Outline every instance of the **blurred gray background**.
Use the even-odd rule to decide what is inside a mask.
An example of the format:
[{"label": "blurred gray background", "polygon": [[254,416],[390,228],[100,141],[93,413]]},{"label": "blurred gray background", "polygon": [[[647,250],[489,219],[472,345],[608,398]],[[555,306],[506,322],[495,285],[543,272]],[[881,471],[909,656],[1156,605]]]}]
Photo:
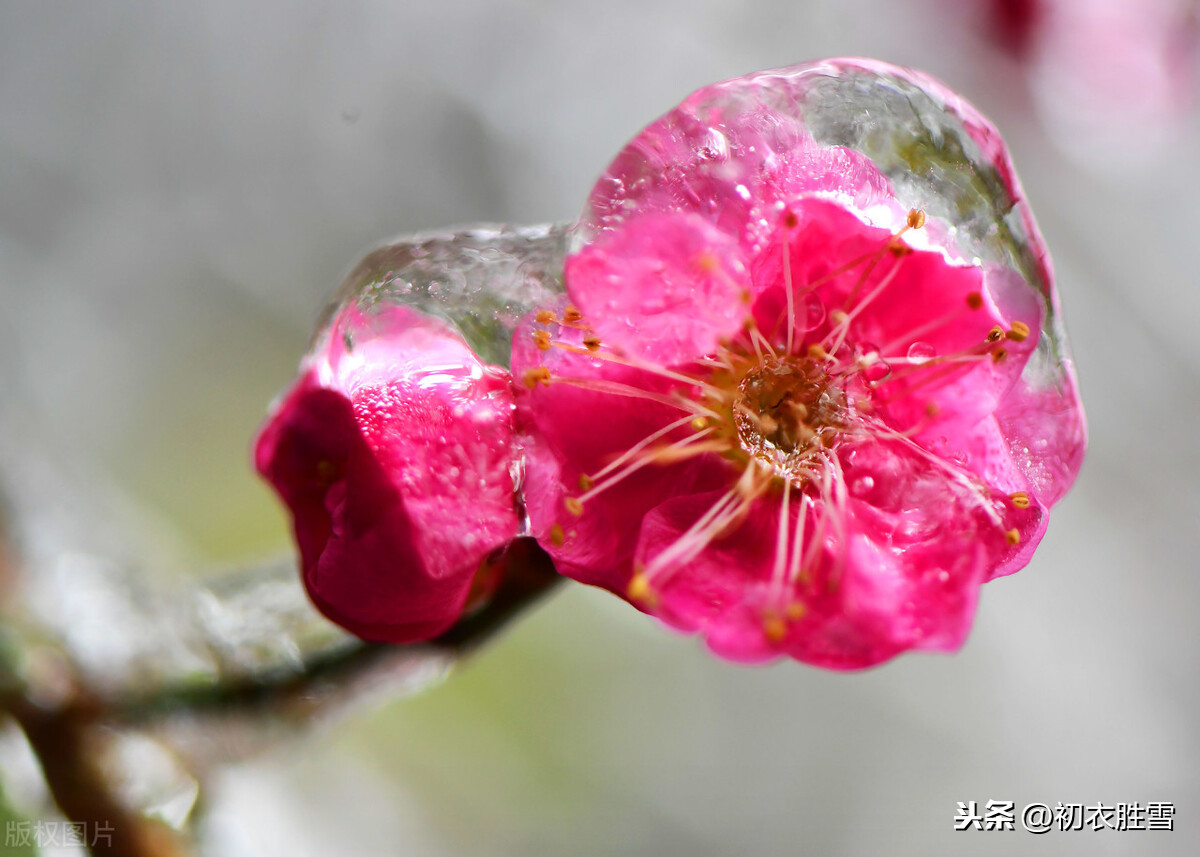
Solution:
[{"label": "blurred gray background", "polygon": [[[1042,128],[1020,66],[989,47],[939,0],[558,3],[252,2],[159,3],[6,1],[0,13],[0,408],[55,453],[94,462],[196,561],[234,561],[289,549],[284,516],[248,467],[248,445],[271,397],[289,381],[323,299],[363,251],[393,234],[472,221],[536,222],[574,218],[598,172],[632,134],[698,86],[749,71],[837,54],[870,55],[930,71],[970,98],[1002,128],[1053,253],[1093,437],[1089,459],[1029,568],[985,587],[975,630],[957,657],[911,655],[863,675],[832,675],[792,663],[757,669],[724,664],[603,592],[569,586],[438,689],[357,716],[303,742],[227,770],[211,795],[211,833],[223,854],[289,855],[1172,854],[1200,854],[1200,430],[1200,208],[1200,132],[1184,121],[1172,146],[1104,167],[1074,162]],[[951,832],[957,800],[1175,803],[1175,832]]]}]

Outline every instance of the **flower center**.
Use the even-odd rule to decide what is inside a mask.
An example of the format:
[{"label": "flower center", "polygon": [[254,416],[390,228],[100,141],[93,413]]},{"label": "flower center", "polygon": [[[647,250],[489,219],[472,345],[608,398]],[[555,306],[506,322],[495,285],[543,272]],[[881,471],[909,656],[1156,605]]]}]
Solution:
[{"label": "flower center", "polygon": [[845,422],[847,404],[845,394],[821,364],[811,358],[768,358],[744,375],[738,386],[733,411],[733,421],[739,445],[750,455],[764,463],[777,473],[799,479],[804,465],[810,463],[815,452],[831,445]]},{"label": "flower center", "polygon": [[[1001,506],[974,477],[911,439],[939,415],[939,403],[928,397],[923,414],[902,430],[881,417],[878,410],[957,381],[979,364],[1006,360],[1010,349],[1035,333],[1030,323],[1014,320],[1008,328],[996,325],[982,339],[940,354],[923,338],[984,308],[985,299],[980,291],[965,292],[964,302],[929,320],[919,318],[880,348],[861,340],[863,313],[893,285],[914,251],[900,237],[925,225],[924,212],[912,210],[904,226],[870,250],[813,279],[792,278],[793,234],[800,220],[793,212],[784,213],[781,270],[785,303],[776,322],[767,316],[763,330],[755,313],[748,312],[741,331],[689,365],[662,365],[606,344],[577,307],[538,310],[531,338],[539,351],[560,350],[592,364],[578,376],[538,362],[525,368],[522,381],[532,392],[555,383],[672,409],[677,415],[593,470],[564,474],[563,517],[553,522],[544,536],[557,548],[578,537],[572,524],[598,496],[650,466],[670,465],[707,455],[726,460],[727,489],[675,539],[635,564],[625,592],[629,599],[653,611],[665,583],[716,540],[736,530],[755,507],[773,509],[777,523],[774,558],[762,614],[764,635],[779,644],[809,609],[799,590],[812,587],[830,537],[844,550],[848,487],[839,448],[850,436],[901,445],[936,468],[1016,546],[1022,538],[1005,509],[1029,509],[1032,498],[1018,491]],[[808,298],[838,305],[814,324]],[[837,587],[840,565],[833,564],[820,586],[828,593]],[[595,370],[604,363],[622,367],[621,375],[608,376]],[[712,273],[712,260],[702,255],[695,266]],[[655,381],[643,387],[633,369]]]}]

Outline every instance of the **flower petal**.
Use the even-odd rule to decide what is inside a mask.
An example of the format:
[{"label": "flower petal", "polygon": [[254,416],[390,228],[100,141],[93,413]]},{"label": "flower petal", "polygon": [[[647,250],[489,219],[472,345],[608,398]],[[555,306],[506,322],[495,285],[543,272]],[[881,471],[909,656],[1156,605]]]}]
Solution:
[{"label": "flower petal", "polygon": [[673,216],[650,214],[633,219],[624,230],[605,234],[566,261],[565,274],[570,294],[586,317],[594,320],[595,330],[602,340],[628,353],[668,365],[689,361],[696,355],[710,353],[720,340],[738,332],[748,312],[739,297],[749,291],[749,281],[743,269],[737,242],[697,215]]}]

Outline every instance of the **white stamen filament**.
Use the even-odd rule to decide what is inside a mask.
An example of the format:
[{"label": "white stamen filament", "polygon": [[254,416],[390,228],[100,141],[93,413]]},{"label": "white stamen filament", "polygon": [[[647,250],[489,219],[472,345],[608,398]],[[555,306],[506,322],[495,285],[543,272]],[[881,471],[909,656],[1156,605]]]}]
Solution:
[{"label": "white stamen filament", "polygon": [[964,471],[930,452],[901,433],[876,420],[870,420],[873,428],[881,434],[899,441],[915,452],[921,457],[947,473],[953,481],[966,490],[976,505],[984,511],[994,524],[1005,530],[1003,521],[986,495]]},{"label": "white stamen filament", "polygon": [[638,387],[604,379],[589,378],[583,379],[564,376],[554,376],[554,382],[624,397],[644,399],[662,404],[690,413],[692,417],[701,416],[719,419],[721,415],[693,401],[650,392]]},{"label": "white stamen filament", "polygon": [[[880,281],[870,294],[858,303],[826,337],[822,344],[830,354],[834,354],[838,351],[848,335],[850,325],[861,312],[875,300],[891,283],[899,271],[903,261],[898,259],[889,271],[882,277]],[[838,334],[837,342],[831,347],[827,344],[834,333]]]},{"label": "white stamen filament", "polygon": [[[677,568],[697,555],[727,526],[739,517],[763,492],[771,481],[765,480],[758,485],[754,484],[757,467],[751,463],[743,472],[735,486],[718,500],[712,507],[673,543],[649,563],[642,574],[648,581],[653,579],[672,567]],[[736,501],[741,494],[741,502]]]},{"label": "white stamen filament", "polygon": [[[637,459],[618,472],[602,482],[595,485],[577,498],[581,502],[585,502],[623,480],[636,471],[661,459],[654,453],[650,453],[644,457]],[[680,440],[664,448],[661,452],[668,453],[662,458],[667,458],[671,452],[683,450],[692,445],[705,436],[712,433],[714,429],[708,428]]]},{"label": "white stamen filament", "polygon": [[787,579],[789,588],[793,587],[797,581],[802,567],[801,559],[802,553],[801,549],[803,544],[806,525],[806,517],[809,500],[807,494],[802,493],[796,534],[793,540],[788,567]]},{"label": "white stamen filament", "polygon": [[772,592],[777,595],[782,590],[788,552],[788,539],[790,528],[789,505],[791,489],[791,479],[785,480],[783,497],[779,513],[775,556],[772,577]]},{"label": "white stamen filament", "polygon": [[602,469],[591,475],[592,480],[598,480],[619,467],[625,462],[640,452],[655,441],[667,434],[690,423],[695,418],[688,416],[667,425],[644,438]]},{"label": "white stamen filament", "polygon": [[607,352],[601,349],[591,350],[559,341],[553,341],[551,345],[562,350],[636,369],[687,385],[700,387],[706,393],[719,392],[701,379],[672,371],[652,363],[632,358],[627,355],[619,355],[611,350]]}]

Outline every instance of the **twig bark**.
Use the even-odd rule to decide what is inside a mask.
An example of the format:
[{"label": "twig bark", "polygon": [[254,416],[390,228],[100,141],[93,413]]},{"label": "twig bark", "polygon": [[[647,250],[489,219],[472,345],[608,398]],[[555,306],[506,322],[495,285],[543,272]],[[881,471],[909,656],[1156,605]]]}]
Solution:
[{"label": "twig bark", "polygon": [[430,667],[442,673],[459,660],[480,648],[560,580],[549,558],[532,540],[520,540],[510,547],[504,557],[501,582],[488,603],[433,641],[406,646],[360,642],[313,659],[299,671],[233,679],[205,687],[158,687],[141,695],[99,696],[81,687],[66,701],[48,708],[35,704],[16,678],[9,675],[0,694],[0,706],[20,725],[40,763],[51,794],[66,818],[90,831],[105,830],[105,837],[90,837],[89,846],[94,857],[180,857],[188,853],[185,843],[173,831],[132,811],[117,799],[97,753],[97,733],[109,728],[146,730],[167,740],[194,765],[209,765],[222,760],[212,746],[211,735],[221,732],[219,724],[235,720],[262,728],[277,724],[289,735],[319,719],[327,719],[371,697],[394,689],[396,682]]}]

